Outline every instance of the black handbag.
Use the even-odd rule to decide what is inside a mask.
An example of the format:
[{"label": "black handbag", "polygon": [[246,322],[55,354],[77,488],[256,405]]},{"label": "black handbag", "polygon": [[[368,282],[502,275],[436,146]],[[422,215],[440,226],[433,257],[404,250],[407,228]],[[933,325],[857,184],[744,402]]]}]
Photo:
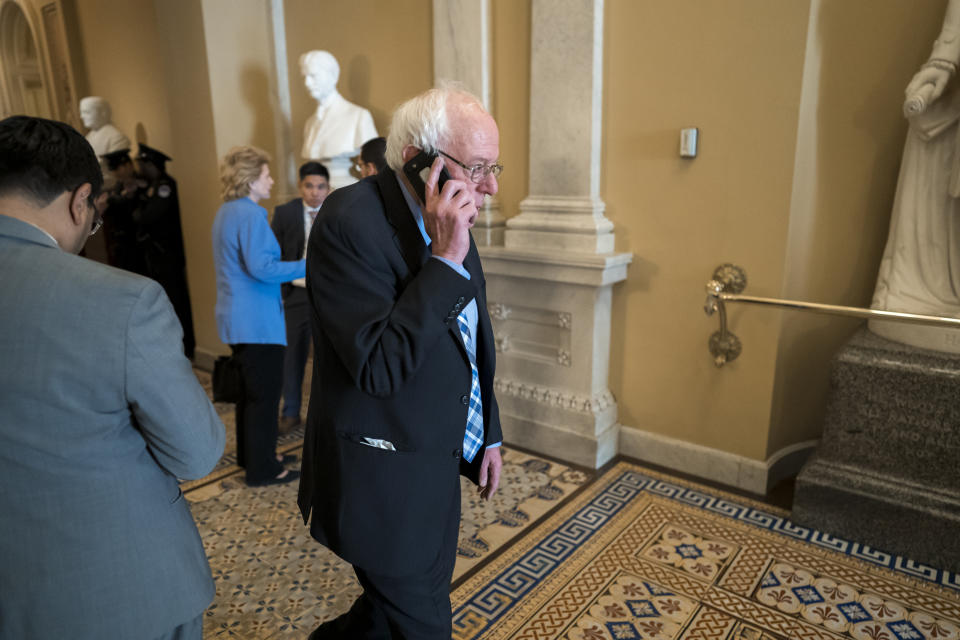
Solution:
[{"label": "black handbag", "polygon": [[213,394],[214,402],[237,403],[241,401],[243,384],[240,363],[232,356],[220,356],[215,360],[212,379]]}]

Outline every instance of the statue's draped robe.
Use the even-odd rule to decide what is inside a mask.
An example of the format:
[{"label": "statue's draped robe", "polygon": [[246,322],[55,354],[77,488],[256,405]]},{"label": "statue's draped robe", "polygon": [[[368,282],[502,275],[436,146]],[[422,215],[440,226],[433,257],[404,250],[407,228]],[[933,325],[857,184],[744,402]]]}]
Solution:
[{"label": "statue's draped robe", "polygon": [[[880,267],[872,308],[913,313],[960,317],[960,165],[958,121],[960,117],[960,81],[954,76],[948,86],[948,90],[921,115],[912,117],[905,145],[886,247]],[[950,0],[943,27],[930,58],[960,63],[960,0]]]}]

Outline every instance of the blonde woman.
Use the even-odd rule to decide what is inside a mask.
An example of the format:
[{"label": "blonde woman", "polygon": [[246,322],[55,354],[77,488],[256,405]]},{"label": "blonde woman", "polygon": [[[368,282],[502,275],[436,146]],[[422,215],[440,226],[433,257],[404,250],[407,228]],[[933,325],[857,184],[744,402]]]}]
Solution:
[{"label": "blonde woman", "polygon": [[287,470],[275,452],[278,433],[278,413],[281,391],[286,334],[280,284],[305,276],[305,260],[281,261],[281,250],[269,225],[267,211],[257,202],[268,197],[273,183],[269,169],[269,156],[262,150],[249,146],[232,148],[223,159],[220,169],[224,203],[217,212],[212,231],[213,249],[217,286],[216,317],[220,339],[229,346],[240,363],[243,381],[243,397],[236,407],[237,463],[245,468],[247,484],[253,486],[291,482],[299,477],[299,472]]}]

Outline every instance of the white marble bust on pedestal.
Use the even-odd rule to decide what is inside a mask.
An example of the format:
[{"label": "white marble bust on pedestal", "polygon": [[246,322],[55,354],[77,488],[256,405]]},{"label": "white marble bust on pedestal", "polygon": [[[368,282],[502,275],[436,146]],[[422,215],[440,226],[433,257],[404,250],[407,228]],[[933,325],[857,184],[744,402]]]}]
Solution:
[{"label": "white marble bust on pedestal", "polygon": [[84,126],[89,129],[86,139],[91,145],[99,160],[105,177],[109,175],[104,163],[103,155],[116,151],[131,148],[129,138],[111,123],[111,111],[109,103],[103,98],[98,96],[89,96],[81,99],[79,104],[80,110],[80,116]]},{"label": "white marble bust on pedestal", "polygon": [[[874,309],[960,318],[960,159],[960,90],[951,82],[960,62],[960,0],[950,0],[941,32],[927,61],[908,84],[903,110],[909,124],[886,247],[881,263],[872,305]],[[880,336],[919,347],[960,354],[960,329],[871,320],[869,328]]]},{"label": "white marble bust on pedestal", "polygon": [[304,141],[301,155],[304,160],[315,160],[324,164],[329,170],[331,187],[336,188],[355,182],[349,171],[352,163],[351,159],[357,155],[363,143],[378,136],[372,117],[368,110],[347,101],[337,92],[336,87],[339,76],[339,66],[333,55],[326,51],[314,50],[301,55],[299,62],[307,90],[317,102],[317,108],[306,121],[304,129]]}]

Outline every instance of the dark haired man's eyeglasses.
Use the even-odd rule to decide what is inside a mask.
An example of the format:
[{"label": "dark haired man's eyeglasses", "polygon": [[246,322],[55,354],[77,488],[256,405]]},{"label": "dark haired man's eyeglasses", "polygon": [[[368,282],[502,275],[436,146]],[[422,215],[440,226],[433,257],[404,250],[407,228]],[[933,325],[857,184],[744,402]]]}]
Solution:
[{"label": "dark haired man's eyeglasses", "polygon": [[439,154],[452,161],[464,169],[468,174],[472,182],[479,184],[485,180],[491,173],[496,179],[502,172],[503,166],[499,164],[486,165],[480,164],[469,166],[465,164],[441,150],[437,150]]},{"label": "dark haired man's eyeglasses", "polygon": [[96,201],[92,198],[88,198],[88,205],[95,210],[94,216],[89,236],[95,235],[103,225],[103,214],[101,208],[97,206]]},{"label": "dark haired man's eyeglasses", "polygon": [[103,222],[102,214],[98,212],[95,217],[90,231],[88,236],[92,236],[96,234],[102,226]]}]

